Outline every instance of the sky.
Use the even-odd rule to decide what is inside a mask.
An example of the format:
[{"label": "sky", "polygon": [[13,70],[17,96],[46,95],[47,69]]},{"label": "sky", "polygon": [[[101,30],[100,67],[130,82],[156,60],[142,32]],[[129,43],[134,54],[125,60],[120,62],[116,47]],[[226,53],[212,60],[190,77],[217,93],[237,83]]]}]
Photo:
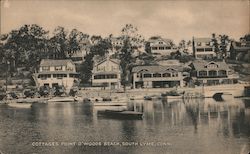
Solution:
[{"label": "sky", "polygon": [[210,37],[212,33],[221,34],[225,34],[237,40],[242,36],[250,32],[250,0],[232,0],[228,1],[222,0],[217,1],[213,0],[211,1],[203,0],[199,1],[195,0],[190,1],[184,0],[179,0],[175,1],[171,0],[166,1],[160,0],[138,0],[134,1],[130,0],[80,0],[6,0],[1,0],[1,33],[3,34],[19,28],[25,24],[37,24],[48,30],[52,33],[57,26],[62,26],[69,30],[75,28],[90,35],[100,35],[104,37],[108,36],[110,34],[117,36],[121,34],[121,29],[127,24],[132,24],[138,28],[138,33],[142,35],[146,39],[152,36],[160,36],[174,40],[175,43],[179,42],[181,39],[190,40],[194,37]]}]

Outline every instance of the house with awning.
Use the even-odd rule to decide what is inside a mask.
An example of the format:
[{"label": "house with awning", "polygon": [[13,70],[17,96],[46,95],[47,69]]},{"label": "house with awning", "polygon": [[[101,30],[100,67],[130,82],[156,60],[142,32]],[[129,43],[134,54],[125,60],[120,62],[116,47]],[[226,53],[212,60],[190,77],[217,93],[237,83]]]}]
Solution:
[{"label": "house with awning", "polygon": [[33,74],[34,79],[38,88],[42,86],[46,86],[52,88],[58,86],[62,86],[67,90],[68,90],[73,87],[73,86],[79,82],[79,75],[76,71],[75,65],[72,60],[58,60],[48,59],[44,59],[42,60],[41,60],[39,68],[38,73]]},{"label": "house with awning", "polygon": [[132,82],[133,88],[133,89],[138,88],[159,88],[178,87],[183,87],[184,85],[184,83],[183,79],[188,75],[184,73],[184,69],[183,66],[175,65],[161,66],[163,65],[156,65],[154,66],[135,66],[132,70],[132,76],[133,84]]},{"label": "house with awning", "polygon": [[116,59],[112,59],[108,56],[105,57],[100,59],[96,59],[94,60],[94,64],[92,72],[92,86],[97,87],[103,87],[107,89],[119,89],[121,86],[121,74],[120,61]]},{"label": "house with awning", "polygon": [[199,60],[195,60],[197,61],[193,61],[190,65],[191,69],[191,74],[190,74],[194,81],[199,82],[199,84],[204,85],[209,85],[228,84],[237,83],[239,76],[238,74],[231,69],[229,68],[228,64],[223,61],[211,61]]}]

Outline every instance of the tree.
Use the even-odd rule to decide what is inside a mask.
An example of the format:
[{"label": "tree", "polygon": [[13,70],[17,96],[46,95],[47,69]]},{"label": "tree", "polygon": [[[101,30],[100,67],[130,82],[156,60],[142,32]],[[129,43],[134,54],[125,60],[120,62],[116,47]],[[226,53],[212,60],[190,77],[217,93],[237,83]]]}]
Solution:
[{"label": "tree", "polygon": [[219,58],[221,57],[219,50],[220,52],[219,48],[218,39],[217,41],[216,35],[214,32],[212,35],[212,41],[215,53],[216,53],[218,59]]},{"label": "tree", "polygon": [[245,36],[240,38],[240,40],[250,41],[250,34],[246,34]]},{"label": "tree", "polygon": [[179,49],[183,49],[184,50],[186,46],[186,41],[185,40],[181,40],[179,44]]},{"label": "tree", "polygon": [[226,35],[219,35],[220,43],[220,51],[222,55],[222,57],[224,60],[227,56],[227,48],[229,41],[229,37]]},{"label": "tree", "polygon": [[62,27],[58,26],[57,29],[56,27],[53,33],[53,37],[51,39],[50,37],[49,44],[49,50],[51,51],[50,56],[50,58],[57,59],[65,59],[66,57],[66,52],[68,48],[67,43],[67,37],[66,39],[67,34],[66,30]]},{"label": "tree", "polygon": [[16,68],[16,66],[25,66],[30,68],[33,69],[37,66],[38,63],[41,58],[42,54],[45,50],[45,44],[47,37],[48,31],[45,30],[41,27],[35,24],[31,25],[25,25],[21,27],[17,30],[13,30],[9,33],[7,38],[6,39],[6,43],[3,44],[2,51],[3,49],[5,59],[11,63],[9,64],[13,67],[11,68]]},{"label": "tree", "polygon": [[121,62],[120,61],[120,66],[122,70],[121,79],[121,83],[124,87],[124,91],[126,91],[126,85],[128,81],[127,78],[129,73],[128,72],[132,68],[130,68],[132,61],[133,57],[132,59],[132,47],[128,39],[124,41],[124,44],[121,50],[120,56]]},{"label": "tree", "polygon": [[103,39],[101,38],[103,37],[94,35],[93,36],[92,35],[90,39],[92,43],[92,44],[96,44]]},{"label": "tree", "polygon": [[136,27],[131,24],[126,24],[125,27],[122,28],[121,33],[122,33],[121,38],[123,41],[123,45],[121,49],[120,55],[119,55],[121,62],[120,61],[120,66],[122,70],[121,81],[121,83],[124,87],[124,92],[126,89],[126,85],[128,82],[128,77],[132,67],[132,62],[136,61],[133,59],[132,55],[134,52],[136,50],[144,44],[144,40],[142,36],[139,33],[138,35],[138,31],[137,27]]},{"label": "tree", "polygon": [[112,47],[111,42],[107,39],[100,39],[100,41],[98,37],[98,42],[94,42],[96,43],[94,45],[90,47],[90,51],[85,57],[85,61],[82,63],[81,68],[82,78],[82,82],[86,83],[90,80],[92,72],[93,66],[93,60],[94,56],[105,56],[111,48]]},{"label": "tree", "polygon": [[68,49],[67,50],[68,54],[70,57],[76,52],[83,49],[85,45],[87,45],[88,40],[89,36],[88,34],[85,34],[81,32],[76,29],[73,29],[70,33],[68,37],[67,44]]}]

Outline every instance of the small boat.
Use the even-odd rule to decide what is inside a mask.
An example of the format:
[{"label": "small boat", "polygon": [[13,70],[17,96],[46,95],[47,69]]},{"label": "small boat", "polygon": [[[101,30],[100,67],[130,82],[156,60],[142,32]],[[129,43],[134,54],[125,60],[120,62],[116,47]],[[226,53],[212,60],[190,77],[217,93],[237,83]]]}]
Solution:
[{"label": "small boat", "polygon": [[20,103],[12,102],[7,104],[9,105],[7,106],[18,108],[25,108],[26,109],[31,108],[32,104],[33,103]]},{"label": "small boat", "polygon": [[145,98],[142,96],[132,96],[131,95],[130,100],[143,100]]},{"label": "small boat", "polygon": [[180,95],[178,96],[165,96],[166,99],[182,99],[184,97]]},{"label": "small boat", "polygon": [[75,102],[76,101],[75,98],[71,97],[55,97],[53,98],[48,100],[48,102]]},{"label": "small boat", "polygon": [[144,96],[144,100],[152,100],[152,97],[150,96]]},{"label": "small boat", "polygon": [[127,106],[127,102],[120,101],[122,102],[116,101],[99,101],[97,102],[92,102],[94,106]]},{"label": "small boat", "polygon": [[130,119],[142,120],[143,116],[143,113],[141,112],[132,111],[124,110],[105,110],[103,111],[98,111],[98,114],[100,114],[107,117],[118,119],[128,119],[132,120]]},{"label": "small boat", "polygon": [[217,101],[224,101],[231,100],[235,97],[230,93],[224,92],[222,93],[217,93],[213,95],[213,98]]},{"label": "small boat", "polygon": [[171,91],[161,94],[162,98],[169,99],[182,99],[183,97],[184,96],[176,91]]}]

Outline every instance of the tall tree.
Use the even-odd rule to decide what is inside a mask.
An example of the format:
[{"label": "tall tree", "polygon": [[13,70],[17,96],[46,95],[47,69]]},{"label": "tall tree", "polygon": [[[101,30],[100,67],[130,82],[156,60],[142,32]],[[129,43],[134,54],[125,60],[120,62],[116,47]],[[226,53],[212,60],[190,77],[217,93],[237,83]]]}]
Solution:
[{"label": "tall tree", "polygon": [[219,49],[219,45],[218,41],[216,37],[216,35],[214,32],[212,35],[212,41],[215,53],[216,53],[218,59],[219,58],[220,59],[222,55],[221,54]]},{"label": "tall tree", "polygon": [[68,43],[67,41],[68,51],[67,49],[68,54],[70,57],[76,52],[83,49],[85,46],[88,40],[89,36],[88,34],[85,34],[81,32],[76,29],[73,29],[70,33],[68,37]]},{"label": "tall tree", "polygon": [[46,31],[41,27],[37,25],[33,24],[34,25],[25,25],[21,27],[17,30],[13,30],[8,34],[8,38],[7,39],[5,44],[4,42],[3,48],[5,55],[6,60],[8,60],[15,69],[17,64],[17,66],[19,66],[24,65],[28,67],[34,68],[37,64],[42,55],[41,53],[45,51],[45,44],[47,37],[48,31]]},{"label": "tall tree", "polygon": [[51,51],[50,56],[50,58],[57,59],[65,59],[66,57],[66,53],[68,48],[67,44],[67,40],[66,35],[67,37],[67,32],[64,28],[64,27],[57,26],[59,27],[55,28],[54,33],[53,31],[53,36],[54,37],[50,38],[49,43],[50,53]]},{"label": "tall tree", "polygon": [[219,35],[220,43],[220,51],[222,55],[222,57],[224,60],[227,56],[227,48],[229,41],[229,37],[226,35]]},{"label": "tall tree", "polygon": [[126,85],[128,82],[128,77],[131,70],[132,63],[134,60],[132,56],[132,55],[136,49],[137,50],[142,45],[144,45],[144,41],[143,37],[139,34],[138,35],[138,31],[137,27],[136,27],[131,24],[127,24],[121,29],[122,34],[121,38],[123,39],[123,46],[122,48],[119,56],[121,61],[120,64],[122,71],[122,75],[121,83],[124,87],[124,92],[126,89]]}]

